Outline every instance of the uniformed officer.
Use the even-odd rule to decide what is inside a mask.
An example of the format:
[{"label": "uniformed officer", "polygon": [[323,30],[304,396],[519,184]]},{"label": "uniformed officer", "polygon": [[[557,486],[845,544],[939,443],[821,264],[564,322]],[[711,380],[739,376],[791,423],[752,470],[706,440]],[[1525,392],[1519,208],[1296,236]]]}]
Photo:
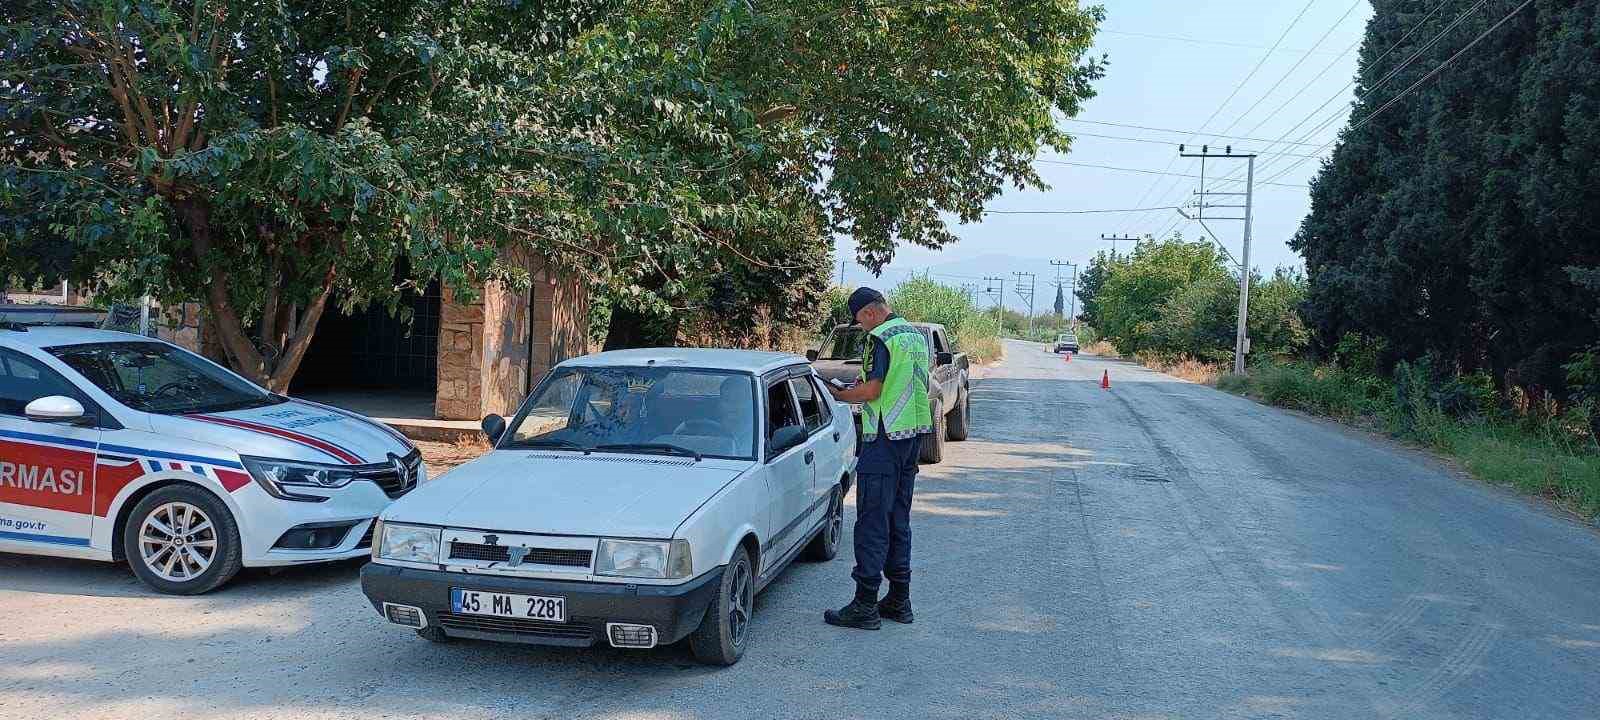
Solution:
[{"label": "uniformed officer", "polygon": [[[884,296],[865,286],[853,292],[847,305],[855,320],[872,338],[865,351],[860,381],[852,387],[831,391],[841,401],[862,403],[862,444],[858,463],[857,516],[854,535],[856,593],[853,601],[838,610],[826,610],[823,617],[828,624],[863,629],[879,629],[882,617],[908,624],[914,620],[910,602],[910,513],[914,483],[918,468],[920,435],[933,431],[928,389],[929,355],[926,337],[891,311]],[[891,586],[881,602],[878,597],[881,580],[886,577]]]}]

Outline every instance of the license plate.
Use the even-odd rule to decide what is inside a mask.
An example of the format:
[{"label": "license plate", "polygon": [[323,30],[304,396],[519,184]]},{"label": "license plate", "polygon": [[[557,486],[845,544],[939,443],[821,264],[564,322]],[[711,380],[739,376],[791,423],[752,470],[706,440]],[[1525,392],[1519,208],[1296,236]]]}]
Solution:
[{"label": "license plate", "polygon": [[565,598],[512,594],[451,588],[451,605],[453,613],[559,622],[566,622]]}]

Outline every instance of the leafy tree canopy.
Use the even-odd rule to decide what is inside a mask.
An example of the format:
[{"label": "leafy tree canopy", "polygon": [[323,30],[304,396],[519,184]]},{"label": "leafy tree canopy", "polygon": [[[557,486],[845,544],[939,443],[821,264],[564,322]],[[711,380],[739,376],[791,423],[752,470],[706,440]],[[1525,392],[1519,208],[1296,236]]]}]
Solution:
[{"label": "leafy tree canopy", "polygon": [[955,1],[903,4],[705,0],[690,2],[427,0],[262,3],[230,0],[13,0],[0,9],[0,261],[24,275],[63,275],[90,282],[107,297],[204,298],[233,366],[272,388],[286,388],[327,305],[396,304],[400,290],[439,278],[464,293],[483,280],[524,283],[520,269],[500,263],[502,248],[520,244],[607,289],[622,307],[722,306],[760,295],[773,307],[816,301],[794,290],[794,279],[821,266],[815,248],[841,232],[855,237],[863,263],[881,268],[899,242],[938,247],[953,239],[942,212],[970,222],[1005,185],[1040,186],[1030,164],[1040,145],[1067,148],[1053,113],[1076,114],[1102,64],[1085,56],[1102,11],[1071,2]]}]

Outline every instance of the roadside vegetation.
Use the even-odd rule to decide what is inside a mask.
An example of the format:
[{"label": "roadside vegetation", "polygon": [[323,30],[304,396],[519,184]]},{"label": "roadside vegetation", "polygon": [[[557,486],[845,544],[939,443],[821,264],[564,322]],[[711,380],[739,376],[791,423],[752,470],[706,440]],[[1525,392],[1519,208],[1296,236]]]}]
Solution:
[{"label": "roadside vegetation", "polygon": [[[926,322],[944,324],[956,349],[967,354],[972,363],[991,363],[1003,357],[1000,328],[993,314],[980,311],[961,290],[946,286],[926,278],[912,278],[889,292],[889,300],[896,313],[911,322]],[[833,286],[825,295],[824,304],[826,308],[824,321],[817,330],[816,336],[819,340],[836,324],[852,322],[846,307],[852,287]]]}]

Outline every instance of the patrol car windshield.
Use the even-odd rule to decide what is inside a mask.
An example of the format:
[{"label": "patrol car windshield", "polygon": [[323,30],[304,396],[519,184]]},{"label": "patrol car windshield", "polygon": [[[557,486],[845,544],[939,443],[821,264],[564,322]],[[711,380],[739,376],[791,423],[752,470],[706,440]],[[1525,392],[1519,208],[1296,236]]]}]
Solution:
[{"label": "patrol car windshield", "polygon": [[135,410],[167,415],[234,410],[277,404],[282,400],[194,355],[172,346],[153,342],[119,342],[47,347],[49,352],[117,401]]},{"label": "patrol car windshield", "polygon": [[548,448],[710,456],[735,459],[752,459],[755,455],[755,396],[752,376],[709,369],[638,367],[562,368],[539,387],[513,422],[504,448]]},{"label": "patrol car windshield", "polygon": [[865,354],[869,335],[858,326],[836,328],[823,347],[819,350],[819,359],[861,361]]}]

